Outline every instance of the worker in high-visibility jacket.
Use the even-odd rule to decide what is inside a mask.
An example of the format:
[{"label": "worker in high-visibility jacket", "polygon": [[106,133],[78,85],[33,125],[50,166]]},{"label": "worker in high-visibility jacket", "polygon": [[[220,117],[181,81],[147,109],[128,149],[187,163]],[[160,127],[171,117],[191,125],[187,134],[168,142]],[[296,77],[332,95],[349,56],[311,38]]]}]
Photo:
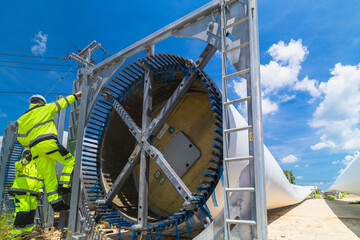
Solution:
[{"label": "worker in high-visibility jacket", "polygon": [[37,168],[35,163],[32,159],[30,150],[23,149],[25,150],[22,153],[22,158],[15,163],[16,171],[15,176],[15,180],[10,190],[9,189],[9,194],[14,195],[15,209],[15,216],[14,225],[11,233],[19,237],[30,233],[34,227],[34,223],[35,211],[37,206],[38,200],[42,198],[43,194],[43,183],[42,176],[38,173]]},{"label": "worker in high-visibility jacket", "polygon": [[[18,134],[17,139],[24,147],[30,149],[34,156],[38,155],[38,158],[34,157],[39,173],[44,176],[44,182],[48,200],[55,212],[69,209],[62,199],[63,194],[70,192],[70,185],[71,175],[74,169],[75,159],[58,141],[57,136],[57,131],[54,120],[54,116],[56,113],[69,106],[81,96],[81,91],[48,104],[43,96],[39,95],[32,95],[29,100],[30,104],[29,109],[17,120],[18,128]],[[65,164],[58,183],[56,172],[56,161]]]}]

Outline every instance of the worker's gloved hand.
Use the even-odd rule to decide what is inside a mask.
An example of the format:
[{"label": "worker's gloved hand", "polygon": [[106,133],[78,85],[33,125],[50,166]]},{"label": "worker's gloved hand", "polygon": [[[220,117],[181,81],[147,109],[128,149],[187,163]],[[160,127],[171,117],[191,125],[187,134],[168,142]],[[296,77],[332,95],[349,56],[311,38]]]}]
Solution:
[{"label": "worker's gloved hand", "polygon": [[41,200],[43,198],[44,194],[44,193],[41,189],[40,192],[38,194],[38,200]]},{"label": "worker's gloved hand", "polygon": [[23,158],[22,160],[21,158],[21,163],[24,165],[26,165],[30,162],[25,158]]},{"label": "worker's gloved hand", "polygon": [[82,93],[80,90],[79,92],[78,92],[74,94],[76,97],[77,98],[81,97]]}]

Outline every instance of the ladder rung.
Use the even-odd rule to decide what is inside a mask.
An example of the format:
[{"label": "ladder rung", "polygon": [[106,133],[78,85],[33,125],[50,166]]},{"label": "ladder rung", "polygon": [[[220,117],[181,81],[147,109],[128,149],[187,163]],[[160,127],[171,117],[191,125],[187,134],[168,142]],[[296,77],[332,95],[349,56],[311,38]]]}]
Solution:
[{"label": "ladder rung", "polygon": [[255,188],[251,187],[242,187],[240,188],[225,188],[225,191],[228,192],[255,192]]},{"label": "ladder rung", "polygon": [[250,124],[249,126],[237,128],[228,129],[224,130],[224,133],[229,133],[234,132],[247,130],[252,129],[252,127]]},{"label": "ladder rung", "polygon": [[247,101],[251,100],[251,97],[246,97],[244,98],[235,100],[226,102],[224,102],[224,106],[226,106],[238,103]]},{"label": "ladder rung", "polygon": [[241,19],[235,22],[225,26],[224,25],[224,29],[227,29],[239,24],[243,22],[244,22],[249,19],[248,15],[247,17]]},{"label": "ladder rung", "polygon": [[245,42],[247,43],[244,43],[240,45],[233,48],[229,49],[225,51],[224,50],[224,54],[227,54],[228,53],[236,50],[247,46],[251,44],[249,42]]},{"label": "ladder rung", "polygon": [[231,162],[238,161],[253,160],[254,157],[252,156],[244,156],[246,157],[242,157],[226,158],[223,160],[226,162]]},{"label": "ladder rung", "polygon": [[227,79],[235,77],[246,73],[250,72],[250,68],[240,71],[234,73],[229,75],[224,76],[224,79]]},{"label": "ladder rung", "polygon": [[257,221],[249,220],[238,220],[230,219],[226,219],[226,223],[229,224],[240,224],[253,225],[257,225],[256,222]]}]

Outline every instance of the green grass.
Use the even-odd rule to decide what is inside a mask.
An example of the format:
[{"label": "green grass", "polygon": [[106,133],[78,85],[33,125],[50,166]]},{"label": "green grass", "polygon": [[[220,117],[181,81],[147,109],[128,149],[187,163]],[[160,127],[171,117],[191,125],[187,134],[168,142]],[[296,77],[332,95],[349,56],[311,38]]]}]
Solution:
[{"label": "green grass", "polygon": [[330,201],[334,201],[336,198],[337,197],[333,196],[330,195],[325,198]]},{"label": "green grass", "polygon": [[351,201],[353,202],[349,202],[349,204],[360,204],[360,201]]},{"label": "green grass", "polygon": [[13,212],[9,211],[1,215],[0,216],[0,239],[5,240],[9,240],[16,239],[11,235],[11,231],[13,226],[14,217],[13,216]]}]

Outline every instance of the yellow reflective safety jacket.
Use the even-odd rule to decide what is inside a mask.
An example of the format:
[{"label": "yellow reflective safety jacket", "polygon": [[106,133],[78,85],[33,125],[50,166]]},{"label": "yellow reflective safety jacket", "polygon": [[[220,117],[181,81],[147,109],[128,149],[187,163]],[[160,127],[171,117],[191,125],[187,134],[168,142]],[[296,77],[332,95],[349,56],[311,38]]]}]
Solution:
[{"label": "yellow reflective safety jacket", "polygon": [[9,189],[9,194],[14,195],[29,195],[38,197],[42,195],[43,190],[43,181],[42,177],[38,172],[36,165],[34,161],[30,161],[28,164],[27,161],[22,161],[25,159],[21,159],[21,160],[15,163],[16,170],[15,177],[16,177],[14,182],[10,190]]},{"label": "yellow reflective safety jacket", "polygon": [[17,121],[18,127],[18,134],[17,139],[24,147],[29,149],[33,146],[40,142],[51,139],[57,139],[57,131],[54,120],[54,115],[71,104],[77,99],[75,95],[70,95],[65,98],[62,98],[57,101],[47,104],[41,106],[34,104],[30,104],[29,110],[24,113]]}]

